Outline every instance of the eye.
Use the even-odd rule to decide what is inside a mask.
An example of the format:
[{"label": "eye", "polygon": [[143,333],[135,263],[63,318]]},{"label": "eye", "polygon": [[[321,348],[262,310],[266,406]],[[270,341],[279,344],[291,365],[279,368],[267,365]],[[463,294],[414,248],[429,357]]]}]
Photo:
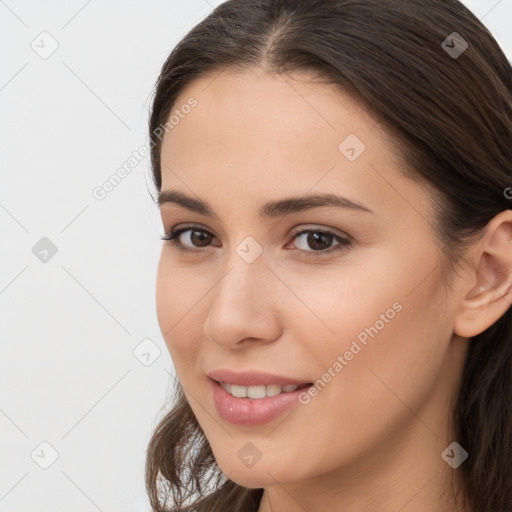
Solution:
[{"label": "eye", "polygon": [[[332,253],[336,251],[348,248],[352,242],[348,236],[343,236],[327,229],[309,229],[295,230],[293,240],[293,242],[302,238],[302,243],[309,246],[312,250],[297,249],[300,255],[313,256],[320,256]],[[186,226],[172,229],[170,233],[161,236],[162,240],[175,246],[179,251],[196,254],[205,252],[201,247],[208,247],[212,240],[215,236],[205,229],[198,226]],[[186,233],[188,234],[182,238],[188,239],[188,243],[183,243],[179,238]],[[332,246],[333,242],[337,242],[338,245]]]},{"label": "eye", "polygon": [[[179,250],[183,252],[197,253],[198,252],[205,252],[195,250],[184,244],[180,240],[180,238],[183,233],[191,232],[188,235],[189,242],[192,242],[192,247],[207,247],[209,243],[214,236],[206,230],[197,226],[190,227],[173,228],[170,233],[165,234],[160,238],[164,241],[173,245]],[[198,243],[198,246],[193,244]]]},{"label": "eye", "polygon": [[[299,249],[299,254],[309,256],[322,256],[336,251],[345,249],[351,245],[351,241],[348,237],[342,236],[330,230],[316,228],[318,229],[311,229],[296,231],[293,241],[302,240],[303,245],[309,246],[312,250],[305,250]],[[332,245],[333,242],[338,242],[338,245]]]}]

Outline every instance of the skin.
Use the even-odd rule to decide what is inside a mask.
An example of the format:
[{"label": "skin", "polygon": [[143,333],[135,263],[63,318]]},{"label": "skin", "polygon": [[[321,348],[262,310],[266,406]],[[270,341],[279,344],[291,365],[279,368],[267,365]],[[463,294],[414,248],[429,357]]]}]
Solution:
[{"label": "skin", "polygon": [[[204,76],[189,84],[176,101],[175,109],[194,96],[199,104],[164,136],[162,150],[162,190],[175,189],[209,203],[220,220],[192,212],[175,204],[163,204],[160,209],[164,231],[192,222],[213,235],[205,247],[189,230],[178,238],[186,246],[204,253],[197,255],[182,253],[170,244],[163,244],[157,275],[157,318],[181,384],[223,473],[242,486],[265,489],[259,512],[280,512],[342,510],[346,512],[402,512],[461,511],[459,495],[454,499],[449,483],[458,489],[457,474],[440,455],[454,439],[451,414],[469,342],[467,338],[483,331],[503,314],[511,304],[512,255],[512,211],[503,212],[492,221],[487,232],[467,253],[467,260],[446,287],[446,265],[432,226],[433,208],[428,186],[405,177],[389,134],[353,97],[331,84],[315,82],[312,74],[271,75],[262,70],[230,71]],[[309,382],[317,381],[366,327],[373,326],[397,301],[402,308],[307,405],[297,404],[277,419],[262,426],[237,426],[224,421],[215,408],[206,372],[220,368],[264,370]],[[272,219],[260,219],[257,211],[265,201],[331,191],[366,205],[373,213],[324,206]],[[331,238],[317,248],[308,243],[307,234],[294,238],[291,228],[304,226],[314,233],[327,229],[351,238],[352,245],[317,258],[298,254],[298,250],[324,252],[339,245]],[[337,148],[348,134],[355,134],[367,147],[355,161],[349,161]],[[264,252],[249,265],[235,249],[249,235],[262,246]],[[261,453],[261,459],[250,468],[243,464],[236,453],[250,441]]]}]

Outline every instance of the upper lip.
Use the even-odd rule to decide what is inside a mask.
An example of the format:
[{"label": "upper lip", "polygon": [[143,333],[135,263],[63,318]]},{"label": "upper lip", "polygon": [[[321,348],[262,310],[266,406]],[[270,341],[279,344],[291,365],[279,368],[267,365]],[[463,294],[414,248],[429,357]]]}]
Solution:
[{"label": "upper lip", "polygon": [[305,380],[300,380],[265,372],[253,370],[249,370],[241,372],[237,372],[227,369],[218,369],[208,373],[207,376],[216,381],[221,382],[244,386],[269,385],[273,384],[280,385],[285,385],[289,384],[298,385],[308,383],[311,381]]}]

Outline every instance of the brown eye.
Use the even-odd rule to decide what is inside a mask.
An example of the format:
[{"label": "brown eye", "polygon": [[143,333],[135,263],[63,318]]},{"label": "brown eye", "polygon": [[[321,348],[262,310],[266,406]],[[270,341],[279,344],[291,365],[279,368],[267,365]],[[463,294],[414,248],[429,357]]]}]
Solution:
[{"label": "brown eye", "polygon": [[311,249],[318,250],[324,250],[329,248],[334,238],[332,235],[324,233],[308,232],[305,239],[306,243]]},{"label": "brown eye", "polygon": [[[350,240],[332,232],[318,229],[302,230],[294,236],[294,242],[302,238],[303,248],[299,247],[299,253],[307,255],[320,255],[333,252],[339,249],[342,249],[350,245]],[[333,242],[338,242],[338,245],[333,245]]]},{"label": "brown eye", "polygon": [[[295,234],[293,241],[302,238],[306,249],[304,250],[299,247],[298,251],[300,255],[313,256],[318,256],[327,255],[339,250],[347,248],[351,245],[351,240],[328,230],[310,229],[300,231]],[[201,249],[211,245],[212,239],[216,237],[208,231],[202,228],[195,226],[189,227],[175,228],[170,233],[160,237],[165,241],[173,245],[180,251],[199,254],[204,253]],[[181,235],[187,233],[187,237]],[[338,243],[333,245],[333,241]]]},{"label": "brown eye", "polygon": [[[195,227],[184,227],[182,228],[173,229],[169,234],[160,237],[161,239],[175,246],[180,250],[185,251],[196,252],[194,248],[208,247],[214,235],[201,228]],[[187,233],[188,237],[181,237],[183,233]],[[184,241],[188,238],[187,242]]]},{"label": "brown eye", "polygon": [[210,242],[212,238],[211,234],[203,230],[192,229],[188,230],[182,232],[190,231],[190,236],[189,238],[193,245],[199,247],[203,247],[207,246]]}]

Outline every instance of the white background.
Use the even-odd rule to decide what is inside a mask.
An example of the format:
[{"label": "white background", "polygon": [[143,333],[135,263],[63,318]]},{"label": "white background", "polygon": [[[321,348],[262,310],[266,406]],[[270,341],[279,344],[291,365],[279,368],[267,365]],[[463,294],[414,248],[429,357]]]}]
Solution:
[{"label": "white background", "polygon": [[[209,0],[103,2],[78,0],[48,2],[0,0],[0,237],[0,381],[0,512],[105,512],[150,510],[144,488],[144,466],[146,445],[172,387],[173,366],[159,330],[155,306],[155,282],[162,230],[157,208],[152,201],[149,155],[111,192],[101,201],[91,195],[94,188],[103,184],[147,139],[147,120],[154,82],[168,53],[184,34],[221,2]],[[511,60],[512,56],[512,0],[469,0],[464,2],[485,22]],[[44,60],[30,46],[43,30],[49,32],[59,45],[54,54]],[[33,254],[32,247],[45,236],[57,247],[57,253],[44,264]],[[143,359],[153,361],[148,367],[135,357],[133,351],[146,338]],[[52,449],[59,456],[46,470],[39,467],[52,461]]]}]

